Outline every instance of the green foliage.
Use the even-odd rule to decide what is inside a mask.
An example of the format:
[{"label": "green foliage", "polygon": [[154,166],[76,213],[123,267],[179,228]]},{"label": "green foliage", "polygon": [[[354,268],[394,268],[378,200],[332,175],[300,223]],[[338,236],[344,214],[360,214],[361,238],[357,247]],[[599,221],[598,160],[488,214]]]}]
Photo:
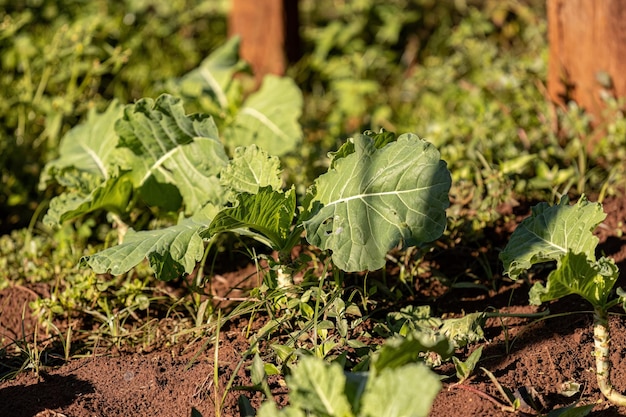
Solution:
[{"label": "green foliage", "polygon": [[295,193],[292,189],[286,192],[272,190],[268,187],[263,187],[254,194],[241,193],[237,195],[237,201],[234,207],[225,208],[216,215],[207,229],[200,234],[207,239],[218,233],[233,231],[243,235],[249,234],[264,242],[268,246],[275,250],[282,251],[291,251],[288,240],[296,207]]},{"label": "green foliage", "polygon": [[[384,353],[374,359],[374,367],[372,371],[363,373],[345,373],[338,363],[326,363],[322,360],[311,357],[302,357],[287,378],[287,383],[290,390],[290,404],[278,411],[274,403],[268,402],[264,403],[259,411],[259,417],[286,416],[302,416],[306,415],[348,417],[356,416],[371,417],[386,416],[390,417],[401,416],[412,417],[427,416],[433,401],[441,387],[440,379],[422,363],[415,363],[419,356],[435,345],[431,342],[426,345],[400,344],[386,342],[382,348],[390,353]],[[451,346],[443,338],[435,343],[444,351],[451,351]],[[391,361],[384,359],[388,355],[403,359]],[[414,395],[416,391],[421,395]]]},{"label": "green foliage", "polygon": [[401,336],[406,336],[415,332],[419,334],[426,335],[433,339],[444,337],[452,343],[455,347],[460,348],[464,347],[471,343],[476,343],[484,339],[484,333],[483,328],[486,318],[486,313],[471,313],[459,318],[454,318],[442,319],[431,315],[430,306],[407,306],[395,312],[388,313],[389,330],[396,333]]},{"label": "green foliage", "polygon": [[224,130],[224,140],[230,147],[243,146],[255,144],[275,155],[282,155],[296,150],[302,139],[302,131],[298,120],[301,116],[302,102],[302,96],[300,91],[292,80],[268,75],[264,79],[260,89],[249,96],[242,105],[231,123]]},{"label": "green foliage", "polygon": [[188,105],[214,117],[223,136],[225,145],[231,150],[237,147],[255,144],[274,155],[282,155],[296,150],[302,139],[302,130],[298,122],[303,104],[301,91],[291,79],[269,75],[265,76],[259,90],[254,92],[244,99],[241,84],[234,76],[248,68],[239,58],[239,38],[233,37],[203,61],[201,65],[177,80],[170,83],[169,90],[175,94],[183,97]]},{"label": "green foliage", "polygon": [[239,56],[240,38],[232,37],[203,60],[199,66],[177,79],[169,81],[168,89],[176,92],[189,102],[193,103],[206,113],[218,115],[217,119],[223,119],[241,105],[241,85],[234,76],[248,70],[248,66]]},{"label": "green foliage", "polygon": [[[93,177],[98,180],[108,180],[111,176],[111,166],[115,160],[115,150],[118,140],[117,135],[114,129],[115,123],[123,114],[123,107],[114,99],[103,113],[98,113],[95,108],[90,109],[86,116],[85,122],[73,128],[66,134],[59,147],[59,158],[47,163],[40,178],[40,188],[44,188],[53,177],[64,185],[70,186],[69,180],[75,179],[75,172],[70,172],[69,178],[65,179],[65,172],[76,170],[86,177]],[[82,188],[88,190],[93,187],[87,182]],[[63,184],[64,178],[69,184]]]},{"label": "green foliage", "polygon": [[[113,278],[109,276],[98,276],[91,270],[78,267],[77,262],[81,256],[93,253],[94,249],[87,243],[94,233],[102,233],[91,219],[84,223],[79,222],[69,223],[50,234],[40,230],[30,231],[23,229],[0,237],[0,265],[2,269],[0,276],[0,288],[19,286],[26,288],[49,288],[50,296],[35,298],[29,305],[32,315],[39,320],[39,329],[52,337],[71,338],[71,328],[66,336],[59,333],[59,321],[74,319],[79,315],[87,322],[95,322],[97,329],[90,331],[91,341],[77,344],[88,348],[93,341],[103,347],[112,343],[132,345],[146,343],[152,336],[149,327],[140,319],[146,315],[150,316],[169,308],[172,315],[179,314],[177,304],[181,306],[186,302],[179,300],[167,300],[155,290],[155,277],[145,268],[137,268],[133,273]],[[66,340],[66,357],[77,352],[69,347],[73,340]],[[3,347],[7,345],[7,338],[2,338]],[[56,339],[41,340],[47,344]],[[182,319],[179,324],[184,327],[186,322]]]},{"label": "green foliage", "polygon": [[131,172],[134,188],[149,205],[164,207],[171,211],[178,210],[177,204],[171,204],[181,200],[186,214],[195,213],[208,202],[220,204],[221,191],[217,177],[222,167],[226,165],[227,159],[214,122],[210,116],[197,114],[185,115],[182,101],[168,95],[162,95],[157,100],[143,99],[132,105],[126,106],[123,117],[116,122],[115,129],[119,136],[120,170]]},{"label": "green foliage", "polygon": [[536,305],[572,294],[578,294],[588,301],[595,307],[599,308],[607,305],[610,296],[614,285],[619,275],[619,271],[613,260],[603,257],[595,262],[583,253],[575,253],[571,250],[559,260],[560,266],[549,275],[546,287],[538,283],[533,286],[530,292],[530,303]]},{"label": "green foliage", "polygon": [[283,183],[281,176],[281,172],[280,161],[278,157],[269,155],[254,145],[243,148],[241,147],[235,149],[233,157],[228,166],[222,170],[220,177],[221,184],[226,188],[245,193],[254,194],[259,191],[259,187],[271,187],[272,190],[278,191],[282,189]]},{"label": "green foliage", "polygon": [[478,346],[469,356],[466,361],[462,361],[455,356],[451,357],[455,365],[456,375],[458,379],[458,383],[462,383],[470,377],[482,355],[483,346]]},{"label": "green foliage", "polygon": [[193,67],[225,38],[225,1],[207,2],[195,0],[140,2],[125,0],[112,5],[99,1],[80,4],[72,0],[51,1],[26,2],[3,2],[0,13],[0,58],[3,70],[0,80],[0,189],[0,204],[2,208],[2,226],[6,229],[7,221],[4,217],[12,214],[19,217],[18,224],[25,224],[33,210],[32,202],[42,198],[35,188],[42,166],[56,156],[59,139],[79,120],[94,108],[101,109],[114,97],[123,102],[155,94],[160,83]]},{"label": "green foliage", "polygon": [[346,383],[346,378],[340,364],[326,364],[322,361],[305,356],[294,369],[289,379],[291,387],[290,396],[292,404],[300,404],[305,407],[305,410],[316,415],[346,417],[350,415],[350,403],[344,392]]},{"label": "green foliage", "polygon": [[[380,416],[392,417],[397,416],[416,417],[428,415],[433,401],[441,387],[438,376],[431,372],[426,366],[419,364],[409,364],[397,369],[385,369],[374,378],[369,379],[363,395],[360,411],[363,416],[371,417]],[[418,389],[421,395],[415,395],[414,389]]]},{"label": "green foliage", "polygon": [[566,197],[560,204],[552,208],[538,207],[525,222],[525,227],[516,229],[508,245],[501,254],[507,273],[514,277],[520,273],[519,264],[529,269],[533,264],[556,260],[556,269],[549,274],[547,284],[535,283],[530,292],[530,303],[538,304],[573,294],[579,294],[594,307],[594,354],[596,361],[596,373],[598,385],[604,396],[610,401],[619,406],[626,406],[626,396],[618,392],[612,385],[610,376],[612,364],[610,360],[610,332],[608,324],[608,310],[621,301],[625,306],[623,290],[617,290],[618,297],[611,299],[612,290],[619,276],[619,271],[613,260],[603,257],[596,261],[595,250],[598,240],[593,234],[593,230],[605,217],[600,204],[589,203],[584,194],[576,205],[568,206]]},{"label": "green foliage", "polygon": [[[63,138],[60,158],[46,165],[44,179],[54,178],[68,188],[62,195],[52,200],[45,222],[51,226],[102,209],[127,217],[138,201],[170,211],[177,211],[182,204],[188,214],[194,213],[207,203],[222,204],[222,191],[217,174],[227,163],[227,157],[218,137],[216,126],[209,116],[185,115],[181,100],[168,95],[162,95],[157,100],[143,99],[124,108],[123,113],[117,120],[113,117],[119,114],[118,105],[114,102],[105,113],[98,115],[92,113],[85,124],[77,126]],[[103,137],[99,136],[99,132],[107,132]]]},{"label": "green foliage", "polygon": [[[449,346],[462,347],[483,339],[484,312],[442,321],[421,307],[389,313],[388,324],[377,323],[375,329],[392,338],[380,350],[364,345],[371,334],[356,332],[379,297],[397,297],[376,274],[370,274],[362,288],[341,289],[343,274],[329,265],[330,253],[306,252],[291,260],[291,248],[305,236],[309,243],[331,252],[335,265],[347,270],[384,268],[386,251],[402,244],[423,247],[398,259],[402,276],[419,277],[425,243],[438,238],[446,225],[445,215],[451,183],[448,234],[454,245],[465,246],[500,216],[502,204],[515,204],[515,198],[552,200],[563,195],[599,191],[600,197],[614,193],[624,176],[626,126],[621,103],[607,98],[609,122],[593,131],[587,114],[570,102],[566,108],[551,109],[542,92],[546,70],[545,2],[394,0],[300,0],[305,57],[287,70],[294,80],[268,76],[257,92],[249,92],[248,65],[239,58],[239,39],[226,40],[225,19],[227,0],[121,1],[114,8],[100,1],[78,6],[74,1],[43,1],[24,7],[11,3],[3,7],[0,46],[3,74],[0,78],[0,201],[2,229],[11,228],[10,212],[27,221],[37,203],[54,195],[44,223],[61,227],[16,231],[0,238],[0,288],[22,282],[52,283],[52,295],[33,304],[39,318],[85,312],[102,326],[98,334],[136,340],[129,329],[156,305],[152,272],[165,281],[193,272],[209,245],[233,253],[236,249],[222,232],[250,236],[283,254],[278,262],[268,256],[264,280],[239,313],[267,308],[271,320],[252,340],[265,334],[284,368],[302,351],[325,359],[347,360],[339,352],[350,346],[361,361],[355,367],[368,373],[319,370],[320,378],[345,376],[341,387],[325,385],[323,392],[346,398],[353,415],[385,415],[385,411],[421,410],[411,394],[397,395],[434,375],[418,362],[449,356]],[[530,300],[537,304],[575,292],[598,306],[615,305],[609,296],[617,270],[610,260],[596,259],[590,231],[602,220],[596,206],[591,204],[580,213],[574,208],[538,207],[536,220],[521,224],[503,255],[507,272],[516,277],[539,262],[554,261],[558,265],[546,284],[533,287]],[[436,199],[398,188],[419,172],[419,159],[439,181]],[[187,307],[202,330],[211,309],[209,300]],[[120,245],[109,247],[115,236],[101,214],[106,211],[122,237],[127,224],[131,226]],[[307,415],[294,404],[279,412],[264,405],[266,415]],[[427,139],[368,131],[382,129],[419,132]],[[466,377],[475,364],[456,360],[457,370]],[[75,264],[80,257],[96,271],[117,274],[100,276]],[[295,385],[307,386],[302,398],[317,388],[303,377]],[[385,183],[382,198],[373,198],[371,187]],[[598,145],[587,154],[586,141],[598,137]],[[270,337],[278,332],[287,336],[283,345]],[[322,278],[332,274],[336,286]],[[325,160],[328,149],[339,149]]]},{"label": "green foliage", "polygon": [[582,254],[591,260],[595,260],[595,250],[598,240],[593,234],[594,228],[606,218],[600,203],[590,203],[584,196],[574,205],[569,205],[569,198],[562,198],[558,205],[551,206],[546,203],[541,203],[533,207],[531,216],[520,223],[500,257],[504,265],[505,272],[513,278],[517,278],[521,273],[529,269],[533,264],[551,261],[558,261],[570,251],[576,254]]},{"label": "green foliage", "polygon": [[[445,227],[445,209],[448,203],[447,194],[450,184],[449,174],[437,151],[414,135],[403,135],[379,149],[374,146],[372,137],[362,135],[355,140],[355,152],[342,157],[326,176],[321,177],[310,193],[309,207],[294,225],[296,210],[295,193],[293,189],[286,191],[272,189],[271,184],[276,185],[276,167],[268,156],[255,148],[251,151],[241,150],[226,170],[227,174],[224,183],[256,193],[238,192],[236,188],[228,190],[235,198],[231,207],[224,207],[212,218],[151,232],[144,232],[124,243],[121,248],[113,247],[83,261],[99,272],[123,273],[137,263],[142,255],[148,257],[157,271],[189,273],[193,270],[193,260],[200,256],[197,236],[209,240],[220,232],[233,232],[252,236],[281,253],[281,260],[290,254],[304,227],[310,243],[333,251],[333,259],[339,268],[350,271],[382,268],[388,250],[401,243],[415,245],[434,240],[442,234]],[[204,198],[204,202],[220,208],[221,201]],[[259,161],[253,161],[248,157],[242,162],[241,155],[256,156]],[[166,202],[167,194],[156,193]],[[187,183],[183,182],[178,189],[183,190]],[[333,235],[332,243],[328,243],[328,235]],[[247,178],[247,183],[233,178]],[[175,177],[170,185],[177,185]],[[176,254],[167,254],[171,248]]]},{"label": "green foliage", "polygon": [[[238,42],[235,38],[209,56],[200,67],[172,85],[173,89],[197,91],[197,98],[213,98],[215,115],[200,113],[185,115],[182,100],[165,93],[155,100],[145,98],[123,108],[114,100],[103,114],[98,114],[92,110],[84,123],[73,128],[61,141],[60,157],[46,165],[40,181],[42,188],[55,181],[66,187],[66,192],[53,200],[45,222],[50,226],[102,209],[112,212],[126,221],[133,208],[144,205],[167,212],[176,212],[181,208],[188,217],[209,203],[219,206],[226,202],[225,188],[220,183],[220,172],[228,163],[225,146],[233,148],[239,143],[257,144],[283,153],[295,148],[303,135],[297,122],[302,104],[301,94],[293,82],[285,78],[267,77],[261,89],[241,103],[242,95],[240,89],[230,87],[238,83],[234,78],[242,64],[238,57]],[[222,182],[228,187],[242,187],[242,180],[250,181],[265,162],[259,157],[253,166],[226,171]],[[255,155],[256,145],[236,156],[234,166],[248,164]],[[219,137],[216,120],[224,127],[224,137]],[[280,188],[282,181],[275,175],[272,187]]]},{"label": "green foliage", "polygon": [[[116,213],[126,212],[129,207],[132,194],[132,183],[127,174],[117,178],[112,178],[103,182],[97,183],[92,182],[90,176],[82,176],[88,181],[81,181],[80,188],[61,195],[55,198],[50,202],[50,206],[44,218],[44,223],[48,226],[55,226],[85,214],[100,210]],[[93,183],[91,191],[83,191],[89,183]]]},{"label": "green foliage", "polygon": [[449,339],[442,335],[435,335],[424,332],[415,331],[405,336],[394,336],[388,339],[385,343],[376,353],[370,369],[380,372],[385,369],[393,369],[402,367],[408,363],[412,363],[418,361],[422,358],[424,352],[433,352],[439,355],[442,359],[447,359],[451,356],[454,346]]},{"label": "green foliage", "polygon": [[34,233],[26,229],[16,230],[9,234],[0,236],[0,288],[5,288],[14,283],[21,283],[30,282],[35,283],[51,281],[56,274],[62,274],[68,281],[81,280],[92,275],[91,271],[76,269],[76,262],[83,252],[87,240],[92,234],[93,222],[68,224],[58,230],[52,236],[40,233]]},{"label": "green foliage", "polygon": [[[416,112],[427,103],[416,102],[411,95],[414,89],[422,89],[420,83],[412,86],[411,73],[422,71],[423,64],[432,56],[442,60],[455,50],[449,44],[452,33],[457,25],[473,18],[474,22],[464,25],[464,31],[456,37],[459,44],[461,37],[469,38],[489,24],[489,32],[483,37],[493,44],[512,40],[534,48],[544,45],[536,26],[528,24],[535,16],[529,6],[490,1],[468,6],[468,2],[436,2],[429,0],[367,0],[340,3],[324,0],[320,1],[302,1],[301,5],[305,18],[304,38],[312,50],[299,64],[293,74],[311,84],[310,92],[324,91],[326,100],[309,103],[317,114],[322,114],[330,130],[331,138],[345,131],[350,135],[367,127],[377,130],[382,127],[390,129],[399,121],[398,105],[411,105]],[[444,79],[436,79],[446,70],[448,75],[457,69],[448,63],[439,67],[444,71],[437,71],[433,68],[425,69],[423,74],[433,73],[432,84],[439,84],[441,88],[455,88]],[[420,123],[420,132],[432,118],[412,118],[404,119],[412,125],[393,130],[412,130],[416,123]],[[478,53],[470,58],[484,70],[489,68]],[[484,21],[476,22],[477,10],[480,6]],[[467,68],[463,67],[458,72],[462,77]],[[455,58],[460,59],[465,51],[460,51]],[[544,7],[539,1],[532,6]],[[513,17],[509,23],[507,16]],[[471,30],[479,23],[479,28]]]},{"label": "green foliage", "polygon": [[312,201],[311,215],[304,223],[308,241],[316,246],[333,251],[333,262],[343,270],[350,271],[380,269],[384,264],[384,255],[400,242],[413,246],[432,241],[438,238],[446,227],[445,210],[448,205],[449,173],[435,148],[415,135],[406,134],[399,137],[397,141],[377,149],[371,136],[359,135],[353,139],[355,151],[347,156],[335,157],[332,168],[315,181],[316,194]]},{"label": "green foliage", "polygon": [[457,347],[463,347],[471,343],[477,343],[485,338],[483,328],[487,315],[484,313],[479,312],[475,313],[470,313],[458,318],[449,318],[444,320],[440,330],[442,334],[449,338]]},{"label": "green foliage", "polygon": [[[115,102],[103,114],[90,113],[86,123],[71,130],[62,142],[61,157],[47,165],[42,183],[55,179],[67,187],[66,192],[52,200],[45,222],[51,226],[99,210],[115,213],[119,222],[130,218],[134,208],[148,206],[170,212],[182,209],[188,215],[194,215],[193,219],[182,220],[175,226],[162,232],[134,232],[125,243],[86,260],[98,271],[126,272],[147,257],[158,275],[168,280],[185,273],[190,273],[203,254],[202,242],[198,232],[209,224],[216,213],[214,209],[227,203],[229,198],[239,201],[239,205],[220,214],[209,232],[217,233],[227,230],[260,229],[279,249],[284,244],[295,210],[295,194],[285,194],[285,202],[280,191],[257,193],[260,187],[271,186],[279,190],[282,184],[277,159],[270,157],[253,145],[247,149],[236,150],[231,165],[212,117],[200,114],[185,115],[182,101],[169,95],[161,95],[157,100],[143,99],[121,110]],[[257,216],[249,220],[250,208],[264,207],[260,215],[273,216],[279,213],[280,231],[273,232],[272,225]],[[271,116],[275,120],[295,120],[279,114]],[[252,192],[253,198],[235,194],[244,191]],[[243,120],[238,127],[250,129]],[[97,133],[106,132],[103,140]],[[261,109],[271,108],[271,102]],[[265,205],[274,204],[277,210]],[[288,199],[292,209],[285,204]]]},{"label": "green foliage", "polygon": [[[525,194],[532,198],[554,198],[571,191],[579,194],[600,188],[608,180],[607,190],[615,190],[615,179],[622,164],[595,166],[601,160],[581,162],[586,138],[593,136],[589,130],[582,132],[577,128],[586,125],[581,113],[571,113],[566,109],[552,109],[547,101],[542,87],[545,79],[547,51],[543,2],[476,2],[388,1],[364,0],[329,8],[327,2],[305,3],[305,10],[315,11],[304,37],[312,42],[313,52],[293,74],[312,84],[307,90],[324,92],[324,100],[308,100],[305,114],[323,115],[331,135],[335,131],[352,133],[366,126],[375,130],[381,127],[397,131],[417,131],[440,150],[453,175],[451,233],[469,232],[480,236],[483,228],[500,217],[499,207],[515,203],[516,196]],[[620,130],[619,114],[614,106],[615,122],[611,130]],[[616,136],[611,140],[621,144],[622,139]],[[614,173],[612,177],[606,173],[608,166]],[[318,121],[311,121],[312,126],[320,126]]]},{"label": "green foliage", "polygon": [[81,263],[88,263],[93,270],[100,273],[109,272],[116,275],[123,274],[142,262],[145,258],[149,258],[150,264],[159,278],[167,281],[178,277],[193,270],[204,254],[204,245],[202,240],[198,235],[198,229],[202,228],[209,219],[198,216],[182,220],[179,224],[157,231],[142,231],[136,232],[131,229],[126,234],[123,243],[84,258]]},{"label": "green foliage", "polygon": [[583,195],[576,204],[570,206],[568,198],[563,198],[558,205],[552,206],[542,203],[533,207],[531,215],[518,226],[506,247],[500,255],[504,265],[506,273],[515,278],[535,264],[551,261],[556,261],[557,268],[549,274],[546,287],[536,282],[530,293],[531,304],[538,304],[572,294],[577,294],[588,300],[595,308],[606,309],[609,296],[619,274],[617,267],[613,261],[603,257],[596,261],[595,252],[598,239],[593,233],[594,229],[606,216],[600,203],[590,203]]}]

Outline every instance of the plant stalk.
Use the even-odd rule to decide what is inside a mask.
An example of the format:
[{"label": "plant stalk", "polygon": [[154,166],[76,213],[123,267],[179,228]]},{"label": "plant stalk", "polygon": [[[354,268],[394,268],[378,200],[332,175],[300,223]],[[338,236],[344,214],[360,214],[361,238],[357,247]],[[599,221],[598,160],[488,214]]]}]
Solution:
[{"label": "plant stalk", "polygon": [[626,406],[626,396],[616,391],[611,382],[610,377],[611,364],[610,359],[610,333],[608,323],[608,310],[599,307],[594,308],[594,344],[596,361],[597,379],[598,385],[603,395],[611,402],[619,406]]}]

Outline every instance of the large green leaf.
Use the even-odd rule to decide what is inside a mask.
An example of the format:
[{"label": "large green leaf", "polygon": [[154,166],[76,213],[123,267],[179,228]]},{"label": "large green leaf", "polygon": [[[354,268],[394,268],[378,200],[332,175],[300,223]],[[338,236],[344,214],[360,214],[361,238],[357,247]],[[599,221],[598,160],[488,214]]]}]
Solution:
[{"label": "large green leaf", "polygon": [[121,116],[123,107],[114,100],[104,113],[97,113],[95,109],[90,110],[85,121],[70,130],[61,140],[59,150],[59,157],[46,165],[40,179],[40,187],[45,187],[47,183],[53,179],[66,188],[65,192],[51,200],[49,208],[43,222],[52,227],[63,222],[100,209],[104,209],[116,212],[123,212],[127,207],[132,196],[132,185],[127,175],[118,176],[117,157],[116,146],[119,139],[114,129],[115,121]]},{"label": "large green leaf", "polygon": [[505,249],[501,252],[500,257],[504,265],[505,272],[512,278],[516,278],[535,264],[550,261],[558,261],[570,251],[576,254],[582,253],[591,261],[595,260],[595,249],[599,239],[593,235],[593,231],[597,225],[603,221],[606,216],[600,204],[590,202],[583,195],[576,204],[570,206],[567,198],[563,198],[558,205],[550,206],[544,202],[533,207],[531,215],[518,225]]},{"label": "large green leaf", "polygon": [[206,231],[202,233],[203,237],[208,238],[214,234],[227,231],[236,232],[240,234],[247,234],[257,238],[274,249],[281,250],[286,243],[289,232],[291,228],[296,206],[295,191],[292,189],[285,193],[273,190],[269,187],[263,187],[255,194],[241,193],[237,195],[237,204],[233,207],[222,209],[215,217]]},{"label": "large green leaf", "polygon": [[303,135],[299,122],[303,104],[302,93],[291,79],[269,75],[264,78],[261,88],[256,92],[250,95],[236,115],[234,121],[226,127],[223,133],[225,144],[231,148],[256,144],[271,154],[279,156],[295,150],[300,143]]},{"label": "large green leaf", "polygon": [[428,416],[433,402],[441,388],[441,383],[438,376],[423,364],[410,364],[401,368],[384,370],[375,377],[370,377],[363,396],[359,415],[365,417],[424,417]]},{"label": "large green leaf", "polygon": [[334,167],[315,181],[316,194],[312,201],[311,216],[304,223],[309,243],[333,252],[332,258],[336,265],[346,271],[375,270],[384,266],[387,252],[401,242],[407,245],[417,245],[435,240],[440,237],[446,226],[446,209],[449,204],[448,192],[451,184],[450,174],[435,147],[412,134],[404,134],[395,141],[377,150],[373,137],[359,134],[354,140],[355,152],[335,161]]},{"label": "large green leaf", "polygon": [[90,109],[84,122],[74,127],[61,139],[59,149],[59,157],[46,165],[40,179],[41,186],[44,186],[53,177],[64,170],[71,169],[81,173],[89,173],[99,177],[104,181],[110,177],[111,164],[115,159],[115,149],[118,142],[118,136],[114,129],[115,121],[122,116],[123,107],[114,99],[103,113],[97,113],[95,108]]},{"label": "large green leaf", "polygon": [[541,305],[541,303],[573,294],[578,294],[587,300],[595,307],[603,308],[606,304],[612,289],[619,275],[619,271],[613,260],[604,257],[595,262],[590,261],[586,254],[569,252],[560,260],[558,268],[550,273],[546,287],[539,283],[535,283],[530,292],[530,304]]},{"label": "large green leaf", "polygon": [[366,417],[420,417],[428,415],[433,401],[441,387],[439,377],[423,364],[411,364],[398,368],[386,369],[379,373],[345,373],[338,363],[327,363],[322,359],[304,356],[292,370],[292,374],[286,378],[290,392],[290,404],[281,410],[277,409],[273,403],[265,403],[259,411],[259,416],[272,417],[286,416],[347,417],[361,416]]},{"label": "large green leaf", "polygon": [[120,137],[120,146],[129,149],[123,168],[132,171],[135,185],[140,191],[145,200],[153,204],[169,200],[163,196],[171,196],[173,187],[182,197],[186,213],[193,213],[209,202],[216,204],[222,203],[223,194],[218,177],[221,170],[228,162],[228,158],[220,141],[215,123],[209,115],[185,115],[182,101],[169,95],[162,95],[155,101],[151,99],[143,99],[125,108],[123,118],[117,121],[116,129]]},{"label": "large green leaf", "polygon": [[127,233],[122,244],[106,249],[95,254],[81,258],[81,264],[87,264],[97,273],[105,273],[109,272],[115,275],[126,273],[147,257],[158,278],[162,280],[170,280],[186,273],[191,273],[197,262],[201,260],[204,250],[204,244],[199,232],[209,224],[212,217],[218,210],[211,206],[207,206],[193,217],[182,220],[179,224],[162,229],[135,232],[131,230]]},{"label": "large green leaf", "polygon": [[237,91],[234,75],[239,72],[247,70],[248,66],[239,56],[240,38],[236,36],[231,38],[223,45],[211,53],[207,58],[203,60],[199,67],[189,72],[178,80],[174,89],[179,91],[183,96],[197,100],[204,110],[221,118],[233,107],[231,96]]},{"label": "large green leaf", "polygon": [[310,411],[315,416],[352,417],[351,408],[345,393],[346,378],[340,365],[336,363],[327,364],[323,360],[306,356],[301,358],[297,366],[293,368],[292,374],[287,379],[290,390],[290,403],[298,408]]}]

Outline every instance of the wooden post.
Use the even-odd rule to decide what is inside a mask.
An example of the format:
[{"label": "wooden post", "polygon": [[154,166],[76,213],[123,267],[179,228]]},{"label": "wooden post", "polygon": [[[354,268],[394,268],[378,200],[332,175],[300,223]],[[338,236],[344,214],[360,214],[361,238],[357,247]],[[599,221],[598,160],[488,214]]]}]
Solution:
[{"label": "wooden post", "polygon": [[594,126],[601,122],[602,104],[601,93],[602,89],[616,97],[626,97],[626,0],[547,0],[549,53],[548,90],[551,100],[563,104],[572,99],[587,111],[595,116]]},{"label": "wooden post", "polygon": [[298,0],[231,0],[231,10],[229,14],[229,35],[239,35],[241,39],[241,47],[240,51],[242,58],[250,63],[254,72],[258,84],[265,74],[283,75],[288,62],[294,61],[300,58],[300,50]]}]

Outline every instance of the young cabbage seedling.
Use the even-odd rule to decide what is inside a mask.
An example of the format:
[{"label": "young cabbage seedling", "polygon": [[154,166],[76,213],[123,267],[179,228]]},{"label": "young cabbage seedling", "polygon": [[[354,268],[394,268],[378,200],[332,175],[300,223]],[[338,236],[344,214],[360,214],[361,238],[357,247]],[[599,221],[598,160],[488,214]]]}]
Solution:
[{"label": "young cabbage seedling", "polygon": [[593,235],[593,230],[606,216],[600,203],[590,203],[584,195],[575,205],[569,205],[568,199],[564,197],[558,205],[551,206],[543,202],[532,208],[532,215],[520,223],[500,256],[507,274],[514,279],[535,264],[552,261],[556,262],[556,269],[550,273],[545,286],[539,283],[534,284],[530,292],[530,303],[536,305],[573,294],[579,294],[592,305],[594,310],[594,354],[596,361],[597,379],[600,390],[609,401],[621,406],[626,406],[626,397],[615,390],[610,380],[610,336],[608,324],[608,310],[623,300],[624,294],[618,289],[619,298],[611,297],[613,288],[619,274],[618,269],[613,260],[605,257],[596,260],[595,254],[598,238]]}]

